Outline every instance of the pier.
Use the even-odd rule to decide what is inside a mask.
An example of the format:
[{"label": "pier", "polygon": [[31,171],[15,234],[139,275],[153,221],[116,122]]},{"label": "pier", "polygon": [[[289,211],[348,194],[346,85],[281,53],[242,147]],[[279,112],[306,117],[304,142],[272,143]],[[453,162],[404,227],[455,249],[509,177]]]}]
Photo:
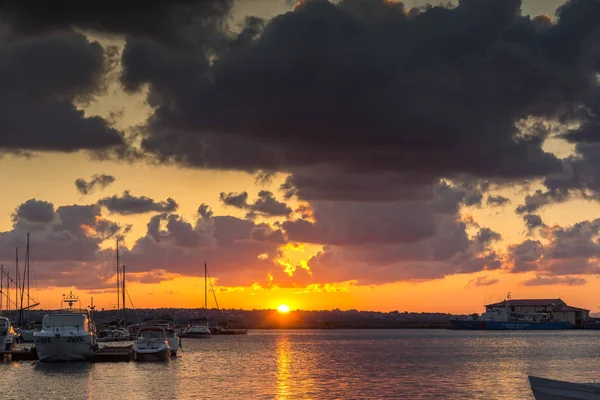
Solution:
[{"label": "pier", "polygon": [[[102,347],[91,355],[88,361],[93,363],[104,362],[128,362],[132,361],[132,345],[128,346],[106,346]],[[11,350],[0,350],[0,360],[11,361],[37,361],[38,359],[37,352],[34,346],[30,348],[27,348]]]},{"label": "pier", "polygon": [[89,361],[94,363],[99,362],[128,362],[132,360],[131,353],[132,355],[132,345],[128,346],[106,346],[102,347],[91,355]]}]

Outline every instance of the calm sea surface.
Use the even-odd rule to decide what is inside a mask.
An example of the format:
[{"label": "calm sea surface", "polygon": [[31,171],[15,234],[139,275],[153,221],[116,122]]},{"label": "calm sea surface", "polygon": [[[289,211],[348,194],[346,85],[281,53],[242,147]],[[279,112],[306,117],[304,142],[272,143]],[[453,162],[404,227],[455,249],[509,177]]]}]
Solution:
[{"label": "calm sea surface", "polygon": [[600,331],[502,332],[463,332],[440,330],[350,330],[296,331],[250,331],[247,336],[216,336],[210,339],[183,339],[183,352],[169,363],[83,363],[57,364],[30,362],[0,363],[0,398],[5,399],[334,399],[370,399],[389,398],[412,399],[533,399],[527,381],[528,374],[575,381],[590,382],[600,379]]}]

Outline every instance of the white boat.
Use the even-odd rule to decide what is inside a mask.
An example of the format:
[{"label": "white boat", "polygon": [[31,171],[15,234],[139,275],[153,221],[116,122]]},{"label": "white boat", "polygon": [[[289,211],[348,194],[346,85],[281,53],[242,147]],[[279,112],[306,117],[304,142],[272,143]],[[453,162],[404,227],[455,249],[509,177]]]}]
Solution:
[{"label": "white boat", "polygon": [[16,346],[18,340],[18,336],[8,318],[4,317],[0,317],[0,342],[2,345],[4,350],[13,350]]},{"label": "white boat", "polygon": [[176,329],[174,323],[172,319],[162,318],[154,318],[143,321],[143,326],[151,326],[158,327],[164,329],[166,337],[170,347],[171,351],[171,356],[177,356],[180,346],[180,338]]},{"label": "white boat", "polygon": [[529,380],[533,394],[536,400],[600,400],[600,384],[592,383],[573,383],[569,382],[529,376]]},{"label": "white boat", "polygon": [[26,328],[20,330],[20,332],[23,342],[33,342],[34,340],[34,333],[36,332],[40,332],[41,330],[42,324],[38,322],[31,322],[27,324]]},{"label": "white boat", "polygon": [[97,348],[95,328],[86,309],[77,309],[72,307],[74,303],[79,302],[79,299],[73,296],[71,292],[68,296],[64,298],[62,304],[68,304],[69,308],[58,311],[44,316],[42,324],[42,330],[33,334],[39,361],[83,361],[88,359],[92,353]]},{"label": "white boat", "polygon": [[134,361],[169,361],[171,354],[171,349],[168,342],[164,328],[150,326],[140,328],[133,346]]},{"label": "white boat", "polygon": [[186,337],[191,338],[211,338],[212,334],[209,327],[207,319],[198,319],[189,321],[187,330]]},{"label": "white boat", "polygon": [[126,341],[133,340],[131,335],[127,329],[121,328],[117,328],[115,329],[110,329],[99,332],[97,340],[99,342],[113,342]]}]

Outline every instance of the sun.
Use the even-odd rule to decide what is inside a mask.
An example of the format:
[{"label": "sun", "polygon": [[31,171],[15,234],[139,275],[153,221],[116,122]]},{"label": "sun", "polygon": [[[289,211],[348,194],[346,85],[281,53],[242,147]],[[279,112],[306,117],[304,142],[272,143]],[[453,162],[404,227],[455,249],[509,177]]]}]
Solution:
[{"label": "sun", "polygon": [[278,306],[277,310],[279,313],[286,314],[290,312],[290,307],[287,305],[283,304]]}]

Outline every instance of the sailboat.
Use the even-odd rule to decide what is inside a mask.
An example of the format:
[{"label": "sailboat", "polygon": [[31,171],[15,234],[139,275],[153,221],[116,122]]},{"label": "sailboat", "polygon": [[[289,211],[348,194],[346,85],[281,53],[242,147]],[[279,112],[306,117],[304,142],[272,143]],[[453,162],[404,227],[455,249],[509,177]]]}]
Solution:
[{"label": "sailboat", "polygon": [[[203,318],[191,320],[188,322],[187,337],[190,338],[210,338],[212,335],[208,323],[207,317],[203,317]],[[207,310],[207,266],[205,262],[204,266],[205,296],[204,309]]]}]

